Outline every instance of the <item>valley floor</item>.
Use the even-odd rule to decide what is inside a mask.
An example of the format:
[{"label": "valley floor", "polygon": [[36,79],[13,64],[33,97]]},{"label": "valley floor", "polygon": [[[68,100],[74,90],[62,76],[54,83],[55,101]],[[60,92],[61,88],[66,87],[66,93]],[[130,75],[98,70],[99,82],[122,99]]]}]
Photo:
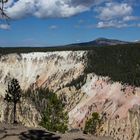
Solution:
[{"label": "valley floor", "polygon": [[2,124],[0,124],[0,140],[112,140],[111,138],[105,137],[99,137],[99,138],[92,136],[85,135],[80,132],[70,132],[72,133],[61,134],[49,132],[44,129],[36,128],[29,128],[19,125]]}]

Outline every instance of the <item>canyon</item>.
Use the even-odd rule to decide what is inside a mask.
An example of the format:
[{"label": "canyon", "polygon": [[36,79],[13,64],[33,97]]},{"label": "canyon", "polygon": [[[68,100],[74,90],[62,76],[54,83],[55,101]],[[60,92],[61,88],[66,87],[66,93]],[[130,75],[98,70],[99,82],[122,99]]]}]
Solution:
[{"label": "canyon", "polygon": [[[40,87],[44,88],[46,87],[54,92],[59,96],[61,95],[65,96],[66,108],[68,112],[69,118],[69,129],[83,129],[85,124],[86,120],[90,118],[93,112],[98,112],[102,118],[103,122],[99,128],[96,135],[101,136],[110,136],[117,140],[139,140],[140,138],[140,96],[140,87],[128,84],[123,83],[120,81],[113,81],[110,76],[97,74],[94,70],[86,70],[91,68],[91,64],[93,59],[88,56],[93,51],[89,50],[69,50],[65,51],[55,51],[41,52],[17,53],[1,54],[0,57],[0,122],[11,122],[12,114],[12,107],[6,104],[3,99],[6,93],[7,86],[8,82],[11,78],[15,78],[19,81],[21,88],[25,91],[30,88],[34,89]],[[32,104],[29,100],[23,99],[22,98],[22,102],[18,105],[17,114],[17,118],[20,122],[26,126],[33,127],[37,127],[41,119],[41,115],[36,106]]]}]

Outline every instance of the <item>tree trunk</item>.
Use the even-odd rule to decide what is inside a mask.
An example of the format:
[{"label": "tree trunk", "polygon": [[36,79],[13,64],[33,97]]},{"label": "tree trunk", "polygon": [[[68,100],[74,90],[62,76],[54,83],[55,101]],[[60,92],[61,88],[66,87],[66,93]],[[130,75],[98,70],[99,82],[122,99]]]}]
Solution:
[{"label": "tree trunk", "polygon": [[13,123],[16,124],[17,123],[16,118],[16,103],[14,103],[14,119],[13,117],[14,121]]}]

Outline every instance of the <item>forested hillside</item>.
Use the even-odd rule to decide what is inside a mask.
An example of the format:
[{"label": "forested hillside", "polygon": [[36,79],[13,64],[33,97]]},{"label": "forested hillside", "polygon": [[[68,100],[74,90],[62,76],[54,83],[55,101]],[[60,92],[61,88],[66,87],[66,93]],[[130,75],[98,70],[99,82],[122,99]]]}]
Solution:
[{"label": "forested hillside", "polygon": [[115,46],[103,47],[98,48],[98,47],[92,49],[88,54],[88,63],[87,72],[94,72],[98,75],[105,76],[109,76],[114,81],[119,81],[123,83],[124,85],[124,83],[137,86],[140,86],[140,48],[140,44],[130,44],[128,45],[119,45]]}]

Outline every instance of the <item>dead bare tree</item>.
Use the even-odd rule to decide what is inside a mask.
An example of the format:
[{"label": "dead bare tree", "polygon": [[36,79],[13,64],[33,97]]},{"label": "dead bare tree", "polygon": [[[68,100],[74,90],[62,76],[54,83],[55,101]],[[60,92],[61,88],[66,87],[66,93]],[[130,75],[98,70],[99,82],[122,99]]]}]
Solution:
[{"label": "dead bare tree", "polygon": [[8,15],[6,13],[4,9],[4,5],[9,1],[7,0],[0,0],[0,14],[1,18],[5,20],[7,24],[8,22],[9,18],[10,19]]}]

